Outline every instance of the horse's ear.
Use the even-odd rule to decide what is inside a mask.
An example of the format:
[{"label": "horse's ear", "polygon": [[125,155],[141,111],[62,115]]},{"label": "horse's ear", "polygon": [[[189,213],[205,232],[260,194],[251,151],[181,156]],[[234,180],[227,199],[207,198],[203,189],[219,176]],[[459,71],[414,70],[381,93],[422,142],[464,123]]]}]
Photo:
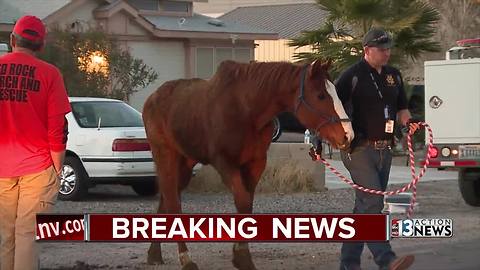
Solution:
[{"label": "horse's ear", "polygon": [[321,60],[320,59],[316,59],[311,65],[311,69],[310,76],[312,76],[312,77],[320,75],[323,71],[323,65]]},{"label": "horse's ear", "polygon": [[333,61],[332,60],[330,57],[323,65],[324,70],[327,71],[329,70],[331,66]]}]

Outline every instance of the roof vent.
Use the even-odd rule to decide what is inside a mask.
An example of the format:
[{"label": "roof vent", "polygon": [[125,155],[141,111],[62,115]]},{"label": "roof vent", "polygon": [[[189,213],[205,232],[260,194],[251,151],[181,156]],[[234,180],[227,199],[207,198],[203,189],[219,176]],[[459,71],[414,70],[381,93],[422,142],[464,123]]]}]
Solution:
[{"label": "roof vent", "polygon": [[177,21],[179,28],[183,28],[181,27],[186,23],[186,19],[182,17],[183,18],[181,18]]},{"label": "roof vent", "polygon": [[208,24],[213,25],[219,27],[220,27],[224,26],[224,22],[222,20],[214,18],[210,19],[208,22]]}]

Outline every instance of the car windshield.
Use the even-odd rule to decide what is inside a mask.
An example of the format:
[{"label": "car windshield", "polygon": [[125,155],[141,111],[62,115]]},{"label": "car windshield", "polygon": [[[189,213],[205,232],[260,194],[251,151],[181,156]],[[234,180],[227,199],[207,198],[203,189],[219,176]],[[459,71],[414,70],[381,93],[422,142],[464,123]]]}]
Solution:
[{"label": "car windshield", "polygon": [[140,113],[126,104],[122,102],[94,101],[88,102],[72,102],[71,105],[73,114],[77,122],[81,127],[88,128],[95,128],[99,126],[99,120],[100,122],[100,127],[143,127],[143,122]]}]

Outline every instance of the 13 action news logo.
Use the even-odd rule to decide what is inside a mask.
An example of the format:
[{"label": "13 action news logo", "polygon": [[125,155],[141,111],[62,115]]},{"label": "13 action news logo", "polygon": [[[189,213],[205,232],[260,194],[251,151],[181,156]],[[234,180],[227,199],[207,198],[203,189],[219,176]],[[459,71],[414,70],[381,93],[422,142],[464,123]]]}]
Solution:
[{"label": "13 action news logo", "polygon": [[392,237],[407,237],[416,238],[414,237],[422,238],[426,237],[433,238],[445,238],[452,237],[453,233],[453,224],[451,219],[433,218],[427,218],[423,219],[392,219],[391,234]]}]

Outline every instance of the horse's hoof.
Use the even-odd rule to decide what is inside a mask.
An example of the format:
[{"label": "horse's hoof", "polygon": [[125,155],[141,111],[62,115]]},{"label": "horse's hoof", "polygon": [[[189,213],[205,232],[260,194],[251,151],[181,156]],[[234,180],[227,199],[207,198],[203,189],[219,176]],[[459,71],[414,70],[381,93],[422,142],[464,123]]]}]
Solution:
[{"label": "horse's hoof", "polygon": [[147,264],[150,265],[161,265],[165,264],[165,263],[161,257],[159,258],[152,258],[148,257],[147,260]]},{"label": "horse's hoof", "polygon": [[239,269],[240,270],[257,270],[257,269],[253,263],[254,262],[248,261],[241,261],[234,259],[233,258],[232,262],[235,268]]},{"label": "horse's hoof", "polygon": [[147,264],[150,265],[156,265],[165,264],[165,263],[163,259],[161,253],[149,253],[147,259]]},{"label": "horse's hoof", "polygon": [[255,266],[252,261],[250,253],[248,249],[243,249],[241,250],[234,250],[234,257],[232,261],[232,262],[234,266],[235,267],[240,270],[257,270]]},{"label": "horse's hoof", "polygon": [[183,270],[199,270],[198,266],[193,262],[189,262],[183,266],[182,269]]}]

